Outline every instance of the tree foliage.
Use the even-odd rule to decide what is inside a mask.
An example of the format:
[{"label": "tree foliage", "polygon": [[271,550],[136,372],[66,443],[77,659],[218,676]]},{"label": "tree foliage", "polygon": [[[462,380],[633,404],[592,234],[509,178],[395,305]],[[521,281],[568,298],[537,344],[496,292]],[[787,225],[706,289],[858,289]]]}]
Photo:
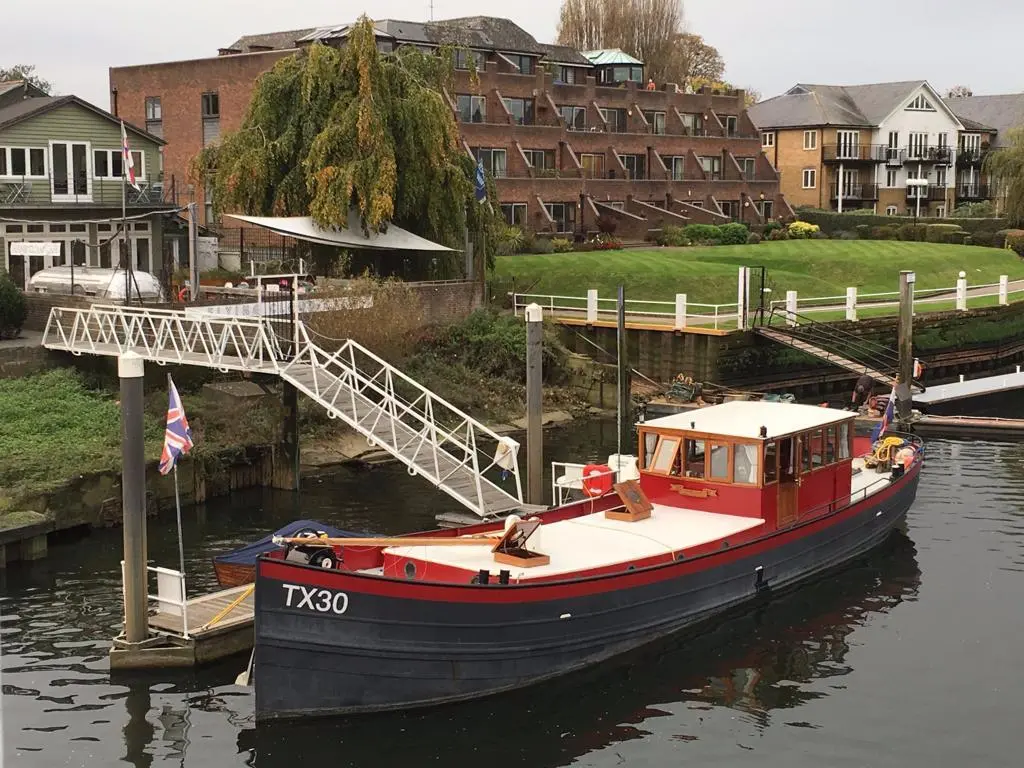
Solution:
[{"label": "tree foliage", "polygon": [[52,84],[35,74],[36,67],[34,65],[18,64],[7,68],[0,67],[0,82],[7,81],[25,81],[35,86],[48,95],[52,93]]},{"label": "tree foliage", "polygon": [[[474,163],[462,148],[452,110],[443,94],[452,74],[452,51],[448,47],[435,57],[408,46],[389,56],[377,50],[372,22],[364,16],[353,28],[342,50],[317,44],[281,61],[258,81],[242,126],[193,159],[192,172],[199,181],[212,183],[217,210],[232,210],[254,215],[309,215],[322,227],[348,228],[350,208],[357,210],[363,231],[383,231],[390,222],[450,247],[462,248],[466,225],[479,246],[503,223],[491,207],[474,203]],[[433,272],[450,274],[460,257],[453,256]]]},{"label": "tree foliage", "polygon": [[1021,226],[1024,222],[1024,127],[1018,127],[1009,132],[1007,145],[991,152],[985,159],[984,168],[999,191],[1004,203],[1004,213],[1012,226]]},{"label": "tree foliage", "polygon": [[962,85],[956,85],[949,88],[945,95],[945,98],[964,98],[973,96],[973,91],[970,86]]},{"label": "tree foliage", "polygon": [[726,66],[719,52],[699,35],[684,30],[681,0],[563,0],[558,29],[558,43],[584,50],[603,48],[619,48],[645,62],[648,76],[659,83],[670,82],[685,85],[698,78],[711,82],[721,80]]}]

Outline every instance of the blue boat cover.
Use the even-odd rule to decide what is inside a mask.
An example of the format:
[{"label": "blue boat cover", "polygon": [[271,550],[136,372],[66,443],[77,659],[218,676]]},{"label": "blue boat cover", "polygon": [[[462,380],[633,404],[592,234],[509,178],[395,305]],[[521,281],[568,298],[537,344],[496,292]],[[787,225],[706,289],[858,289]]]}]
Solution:
[{"label": "blue boat cover", "polygon": [[278,548],[272,541],[273,536],[290,537],[304,529],[310,529],[316,531],[323,531],[331,538],[343,538],[363,536],[368,534],[341,530],[314,520],[296,520],[271,534],[257,541],[238,549],[218,555],[213,558],[215,562],[227,564],[243,565],[254,564],[260,555]]}]

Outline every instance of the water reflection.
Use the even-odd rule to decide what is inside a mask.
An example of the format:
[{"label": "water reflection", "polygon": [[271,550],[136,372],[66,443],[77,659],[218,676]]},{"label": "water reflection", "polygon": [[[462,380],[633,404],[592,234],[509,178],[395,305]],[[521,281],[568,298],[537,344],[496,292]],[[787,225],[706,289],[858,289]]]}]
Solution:
[{"label": "water reflection", "polygon": [[[694,723],[705,709],[728,707],[751,719],[762,730],[784,711],[829,693],[821,683],[851,673],[848,637],[865,622],[916,595],[920,578],[914,547],[905,534],[897,531],[884,547],[864,561],[828,579],[773,600],[689,639],[674,639],[614,663],[546,685],[487,700],[417,713],[269,725],[243,730],[237,743],[259,768],[276,768],[300,763],[360,766],[407,764],[413,754],[419,764],[455,765],[467,760],[497,768],[515,765],[564,766],[583,754],[648,735],[645,725],[653,718],[683,715],[679,724]],[[682,741],[698,738],[685,729],[673,737]]]}]

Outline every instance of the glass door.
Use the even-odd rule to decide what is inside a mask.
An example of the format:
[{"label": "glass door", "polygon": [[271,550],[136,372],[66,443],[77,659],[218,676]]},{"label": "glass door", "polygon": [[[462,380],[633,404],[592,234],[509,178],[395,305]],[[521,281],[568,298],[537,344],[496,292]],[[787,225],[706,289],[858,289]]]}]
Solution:
[{"label": "glass door", "polygon": [[852,160],[859,159],[860,155],[859,140],[859,131],[837,131],[837,159],[841,160],[845,159]]},{"label": "glass door", "polygon": [[89,146],[84,143],[62,142],[51,142],[51,187],[52,199],[56,202],[91,202],[91,175],[89,165]]}]

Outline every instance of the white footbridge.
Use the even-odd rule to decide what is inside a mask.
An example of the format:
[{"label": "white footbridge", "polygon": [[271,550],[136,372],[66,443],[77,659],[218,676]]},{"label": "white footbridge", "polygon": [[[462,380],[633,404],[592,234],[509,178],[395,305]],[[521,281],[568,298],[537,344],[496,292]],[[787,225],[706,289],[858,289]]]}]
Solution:
[{"label": "white footbridge", "polygon": [[523,509],[521,478],[518,469],[518,443],[506,436],[500,436],[351,339],[331,353],[313,343],[303,322],[294,323],[294,339],[282,341],[266,319],[108,305],[94,305],[88,308],[52,308],[42,340],[45,348],[80,354],[118,356],[131,351],[158,365],[187,364],[220,370],[276,375],[310,397],[334,417],[363,435],[371,447],[379,447],[404,464],[412,475],[421,475],[481,518],[488,518]]}]

